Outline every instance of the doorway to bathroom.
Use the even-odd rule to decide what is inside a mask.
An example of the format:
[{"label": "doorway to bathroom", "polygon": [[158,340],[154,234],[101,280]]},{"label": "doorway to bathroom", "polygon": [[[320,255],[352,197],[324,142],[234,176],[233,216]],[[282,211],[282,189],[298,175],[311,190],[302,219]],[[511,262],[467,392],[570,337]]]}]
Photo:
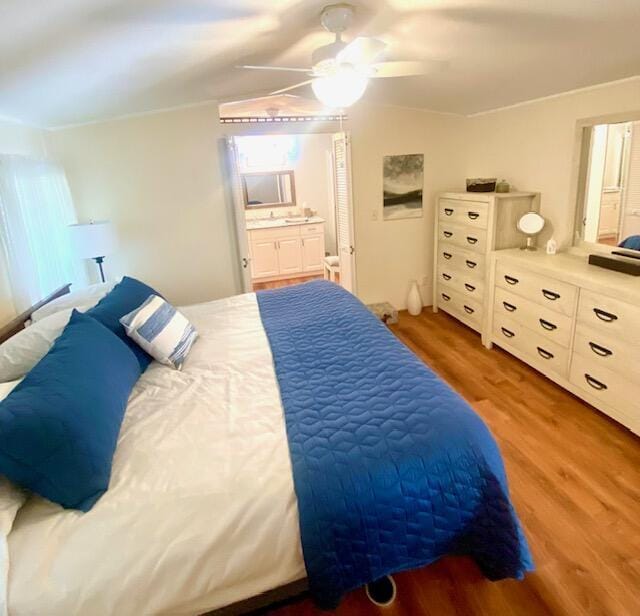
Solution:
[{"label": "doorway to bathroom", "polygon": [[239,259],[245,292],[286,286],[323,278],[336,282],[351,292],[355,292],[355,276],[349,140],[347,133],[267,134],[228,137],[227,141],[233,188],[233,198]]}]

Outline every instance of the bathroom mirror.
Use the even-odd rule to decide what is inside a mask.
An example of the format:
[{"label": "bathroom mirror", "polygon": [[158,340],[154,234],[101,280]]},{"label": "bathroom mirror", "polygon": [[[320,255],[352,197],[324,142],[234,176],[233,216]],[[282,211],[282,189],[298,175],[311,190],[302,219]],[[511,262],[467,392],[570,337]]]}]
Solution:
[{"label": "bathroom mirror", "polygon": [[578,123],[580,141],[579,146],[579,168],[576,195],[577,206],[576,225],[576,241],[599,245],[609,250],[622,249],[640,251],[640,112],[631,114],[587,120]]},{"label": "bathroom mirror", "polygon": [[530,211],[521,216],[517,223],[517,228],[519,231],[527,236],[526,243],[521,249],[536,250],[534,243],[534,237],[540,233],[544,227],[545,223],[545,219],[541,215],[534,211]]},{"label": "bathroom mirror", "polygon": [[288,206],[295,207],[296,203],[295,194],[294,173],[291,169],[286,171],[273,171],[246,173],[241,174],[244,203],[245,209],[282,207]]}]

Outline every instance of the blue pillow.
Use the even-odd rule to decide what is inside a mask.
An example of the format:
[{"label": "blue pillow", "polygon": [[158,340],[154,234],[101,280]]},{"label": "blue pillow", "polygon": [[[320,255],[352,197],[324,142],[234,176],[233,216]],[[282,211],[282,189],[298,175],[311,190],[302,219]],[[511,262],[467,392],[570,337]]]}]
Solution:
[{"label": "blue pillow", "polygon": [[69,322],[48,353],[0,405],[0,472],[17,484],[67,508],[88,511],[108,488],[113,457],[122,420],[130,392],[140,375],[140,367],[133,353],[110,331],[91,317],[74,310]]},{"label": "blue pillow", "polygon": [[152,359],[136,342],[129,338],[125,329],[120,322],[121,318],[142,305],[150,295],[159,295],[154,289],[135,279],[125,276],[97,305],[85,313],[97,320],[117,335],[131,350],[139,361],[141,372],[145,371]]}]

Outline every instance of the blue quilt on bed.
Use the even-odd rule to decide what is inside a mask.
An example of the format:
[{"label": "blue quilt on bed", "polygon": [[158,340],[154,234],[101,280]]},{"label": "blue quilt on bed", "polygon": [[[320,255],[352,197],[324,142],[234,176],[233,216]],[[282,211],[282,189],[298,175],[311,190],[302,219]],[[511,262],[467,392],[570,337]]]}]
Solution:
[{"label": "blue quilt on bed", "polygon": [[297,499],[304,556],[311,592],[319,607],[335,608],[344,593],[390,573],[422,566],[448,554],[471,556],[488,579],[521,578],[534,565],[510,499],[500,452],[485,424],[465,402],[396,338],[360,301],[333,283],[321,281],[257,293],[260,313],[271,347],[283,403]]}]

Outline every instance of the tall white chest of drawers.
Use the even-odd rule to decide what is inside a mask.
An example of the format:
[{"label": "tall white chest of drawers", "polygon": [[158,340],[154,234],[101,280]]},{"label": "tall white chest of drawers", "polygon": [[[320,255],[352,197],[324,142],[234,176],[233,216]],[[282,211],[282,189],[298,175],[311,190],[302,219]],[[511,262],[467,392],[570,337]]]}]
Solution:
[{"label": "tall white chest of drawers", "polygon": [[489,266],[489,254],[494,250],[520,246],[524,238],[516,229],[517,220],[526,212],[539,209],[539,194],[532,192],[512,193],[444,193],[439,196],[435,226],[434,285],[433,310],[442,309],[482,334],[485,342],[486,321],[490,311],[487,301],[487,289]]},{"label": "tall white chest of drawers", "polygon": [[531,253],[516,250],[503,250],[492,254],[488,296],[492,305],[488,326],[489,348],[495,343],[636,433],[640,435],[640,279],[588,265],[586,255],[576,251],[549,256],[540,251]]}]

